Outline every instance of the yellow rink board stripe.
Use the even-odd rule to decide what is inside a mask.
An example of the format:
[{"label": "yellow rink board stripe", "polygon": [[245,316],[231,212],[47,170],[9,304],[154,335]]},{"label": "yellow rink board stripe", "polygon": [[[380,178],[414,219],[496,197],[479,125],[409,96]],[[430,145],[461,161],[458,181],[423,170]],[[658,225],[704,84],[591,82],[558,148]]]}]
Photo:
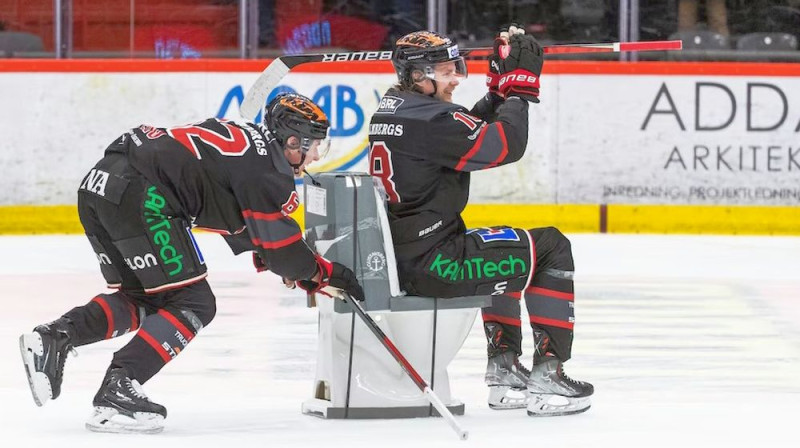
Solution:
[{"label": "yellow rink board stripe", "polygon": [[[499,225],[527,228],[554,226],[566,233],[599,232],[603,229],[602,222],[605,215],[605,230],[610,233],[666,233],[699,234],[800,235],[800,207],[744,206],[637,205],[609,205],[605,206],[580,204],[551,205],[547,204],[475,204],[467,207],[463,215],[468,227],[481,227]],[[83,232],[78,219],[76,205],[48,205],[44,206],[0,206],[0,234],[11,235],[38,234],[79,234]],[[303,206],[292,215],[303,226]]]},{"label": "yellow rink board stripe", "polygon": [[556,205],[534,204],[476,204],[468,206],[462,216],[469,228],[503,225],[520,228],[530,228],[550,226],[554,226],[565,232],[599,232],[599,205]]},{"label": "yellow rink board stripe", "polygon": [[682,205],[664,206],[642,205],[608,205],[608,233],[672,233],[695,234],[723,234],[734,235],[738,234],[759,235],[800,235],[800,206],[792,207],[764,206],[700,206]]},{"label": "yellow rink board stripe", "polygon": [[0,206],[0,234],[12,235],[35,234],[82,234],[83,230],[79,220],[76,205],[51,205],[29,206]]}]

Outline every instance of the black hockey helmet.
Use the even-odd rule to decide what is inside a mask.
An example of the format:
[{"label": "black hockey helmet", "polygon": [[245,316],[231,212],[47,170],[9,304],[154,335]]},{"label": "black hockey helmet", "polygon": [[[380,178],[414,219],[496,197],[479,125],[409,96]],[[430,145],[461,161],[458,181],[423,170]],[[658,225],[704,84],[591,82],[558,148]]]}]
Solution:
[{"label": "black hockey helmet", "polygon": [[421,79],[413,79],[412,75],[415,70],[419,70],[422,74],[435,80],[435,65],[446,62],[455,62],[455,73],[459,76],[466,78],[467,70],[463,57],[460,56],[458,46],[448,37],[438,33],[429,31],[418,31],[406,35],[397,40],[392,57],[392,61],[401,86],[407,88],[412,86]]},{"label": "black hockey helmet", "polygon": [[271,133],[277,138],[281,145],[285,145],[289,137],[294,136],[299,137],[303,153],[308,151],[313,140],[322,140],[326,139],[329,126],[328,118],[321,108],[305,96],[295,93],[283,93],[278,95],[269,102],[265,108],[264,123]]}]

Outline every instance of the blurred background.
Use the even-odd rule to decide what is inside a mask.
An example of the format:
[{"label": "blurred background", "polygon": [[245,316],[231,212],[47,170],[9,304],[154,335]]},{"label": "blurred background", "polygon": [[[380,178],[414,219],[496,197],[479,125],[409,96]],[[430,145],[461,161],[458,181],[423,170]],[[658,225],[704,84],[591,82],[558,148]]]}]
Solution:
[{"label": "blurred background", "polygon": [[499,26],[513,21],[526,24],[529,31],[546,44],[615,41],[683,39],[685,52],[609,55],[565,56],[561,58],[717,60],[800,61],[800,0],[437,0],[4,0],[0,0],[0,57],[29,58],[155,58],[172,59],[207,58],[267,58],[285,54],[338,50],[387,50],[398,37],[419,29],[437,30],[457,39],[463,47],[488,46]]}]

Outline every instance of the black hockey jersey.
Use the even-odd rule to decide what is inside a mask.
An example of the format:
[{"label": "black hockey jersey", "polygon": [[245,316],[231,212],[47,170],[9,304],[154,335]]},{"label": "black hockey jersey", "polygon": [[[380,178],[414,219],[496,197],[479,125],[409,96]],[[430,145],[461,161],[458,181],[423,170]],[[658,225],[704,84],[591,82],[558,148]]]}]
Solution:
[{"label": "black hockey jersey", "polygon": [[527,145],[528,125],[528,103],[518,97],[503,101],[488,95],[478,102],[471,112],[459,105],[441,101],[419,93],[393,89],[387,91],[371,120],[369,131],[370,149],[369,153],[370,173],[382,182],[388,197],[389,219],[398,262],[409,261],[426,253],[451,236],[466,231],[461,215],[468,201],[471,171],[485,169],[517,161],[521,158]]},{"label": "black hockey jersey", "polygon": [[314,253],[306,244],[298,224],[289,216],[298,209],[299,201],[295,188],[293,172],[280,146],[271,135],[252,123],[238,123],[215,119],[209,119],[199,123],[171,128],[157,128],[144,125],[133,129],[108,148],[106,152],[126,152],[132,166],[164,193],[171,205],[178,207],[195,226],[223,234],[235,253],[256,250],[270,270],[281,276],[294,280],[311,278],[317,269]]}]

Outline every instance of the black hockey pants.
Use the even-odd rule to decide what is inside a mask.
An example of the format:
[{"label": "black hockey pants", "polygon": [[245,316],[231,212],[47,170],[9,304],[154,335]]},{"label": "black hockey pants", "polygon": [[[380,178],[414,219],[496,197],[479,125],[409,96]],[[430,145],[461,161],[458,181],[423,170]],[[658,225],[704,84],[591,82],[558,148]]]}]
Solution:
[{"label": "black hockey pants", "polygon": [[111,154],[102,159],[85,177],[79,189],[78,210],[81,222],[96,254],[102,273],[110,287],[120,289],[115,293],[97,295],[86,305],[74,308],[64,315],[74,326],[73,345],[79,346],[136,331],[134,338],[114,355],[110,368],[125,367],[131,378],[143,383],[152,377],[168,362],[180,353],[202,328],[210,323],[216,312],[215,297],[205,278],[206,273],[204,261],[194,241],[185,218],[179,215],[156,188],[129,166],[125,155]]},{"label": "black hockey pants", "polygon": [[571,357],[574,321],[574,297],[573,280],[574,264],[569,240],[555,227],[538,228],[528,230],[506,227],[495,227],[473,230],[455,236],[412,263],[403,263],[400,268],[404,288],[411,294],[441,298],[476,295],[493,295],[493,305],[482,310],[483,322],[499,324],[501,331],[494,333],[489,345],[489,355],[510,350],[522,355],[521,310],[520,301],[524,298],[534,334],[545,331],[550,340],[548,350],[564,362]]}]

